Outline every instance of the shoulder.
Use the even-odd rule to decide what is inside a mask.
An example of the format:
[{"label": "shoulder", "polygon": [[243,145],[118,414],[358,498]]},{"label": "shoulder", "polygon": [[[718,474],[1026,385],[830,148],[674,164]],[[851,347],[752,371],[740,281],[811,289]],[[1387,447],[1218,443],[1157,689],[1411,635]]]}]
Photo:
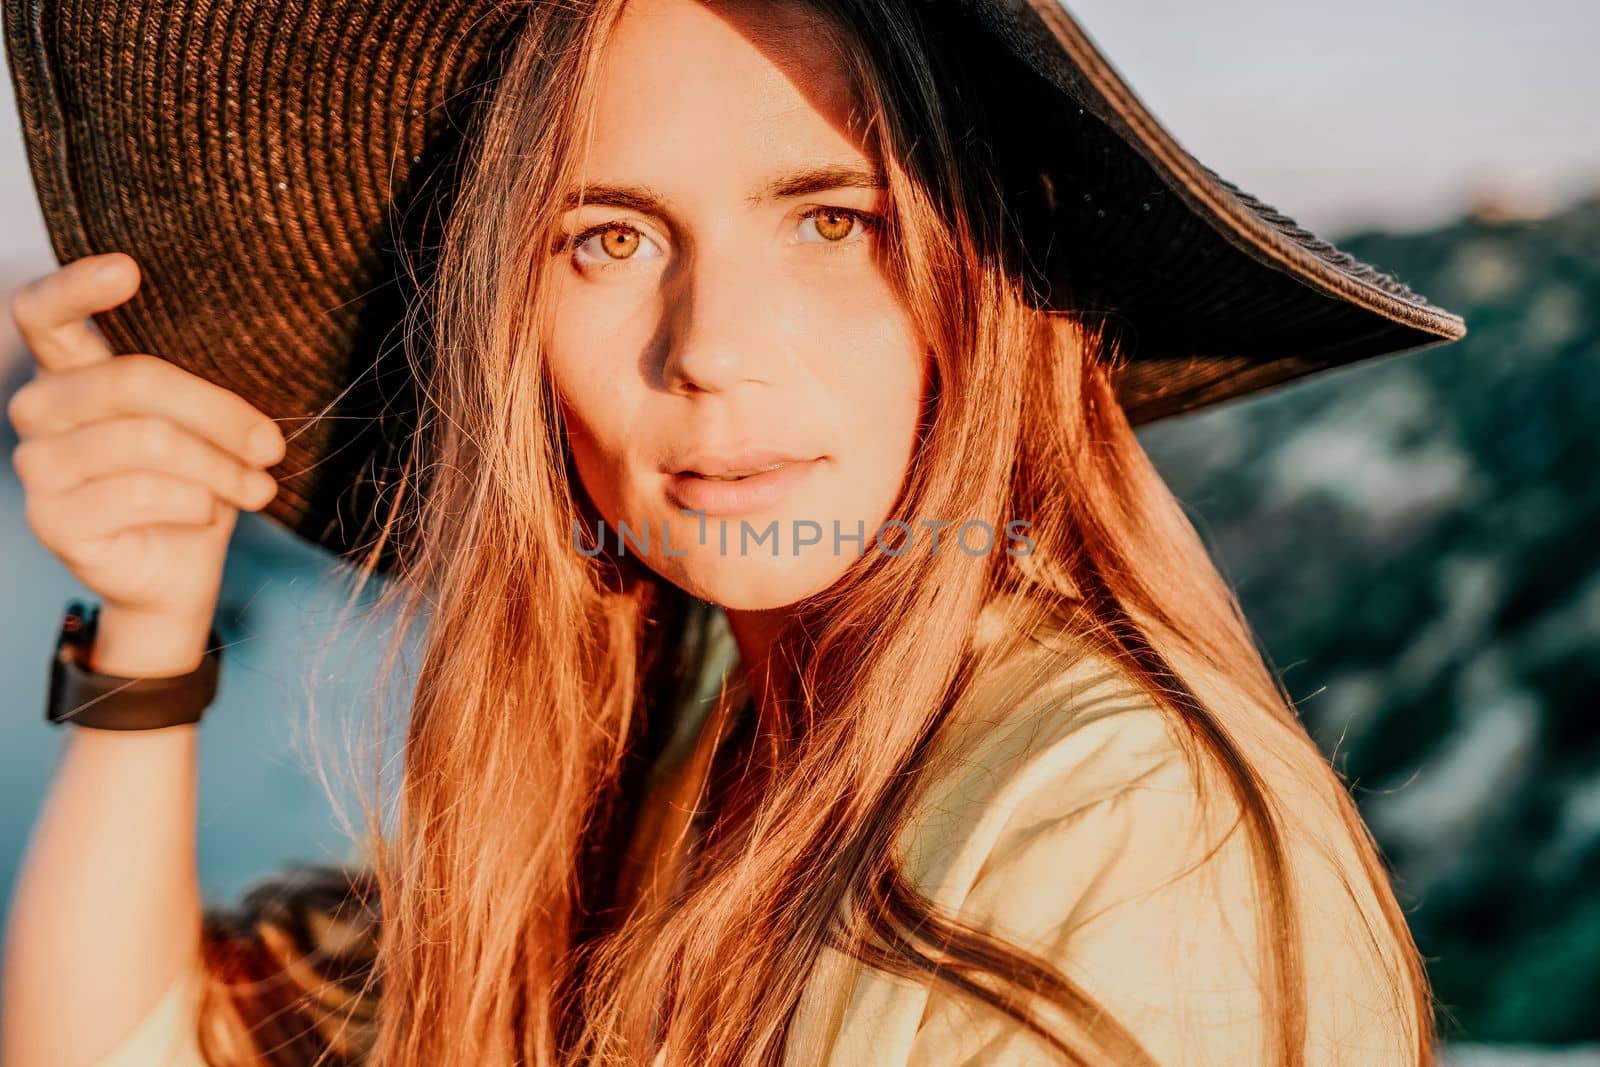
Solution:
[{"label": "shoulder", "polygon": [[1197,811],[1196,790],[1174,723],[1158,703],[1109,657],[1048,632],[1031,639],[998,663],[981,671],[957,704],[922,769],[913,816],[898,842],[909,877],[936,902],[953,908],[966,898],[981,870],[1005,863],[1026,864],[1026,852],[1048,852],[1047,824],[1059,835],[1075,824],[1080,835],[1137,815],[1149,831],[1185,833]]},{"label": "shoulder", "polygon": [[[1165,1067],[1257,1063],[1272,1013],[1262,980],[1259,918],[1263,908],[1252,843],[1241,806],[1209,759],[1190,755],[1181,723],[1113,659],[1055,635],[1027,643],[977,686],[936,762],[928,766],[921,806],[900,841],[907,878],[947,914],[1044,960],[1130,1033]],[[1338,779],[1314,751],[1278,741],[1265,711],[1216,707],[1218,717],[1250,720],[1241,742],[1285,820],[1286,851],[1302,921],[1295,943],[1312,983],[1307,1050],[1322,1064],[1409,1064],[1408,1026],[1390,1000],[1402,949],[1387,932],[1359,851],[1359,830],[1325,815]],[[1018,1027],[1001,1024],[966,1000],[940,991],[923,1003],[909,1062],[1046,1063],[1045,1047]],[[1208,705],[1229,699],[1227,686],[1202,678],[1196,689]],[[1279,773],[1292,763],[1299,777]]]},{"label": "shoulder", "polygon": [[[1136,1037],[1159,1065],[1255,1064],[1265,1021],[1257,958],[1255,890],[1245,828],[1230,797],[1212,790],[1205,795],[1165,711],[1155,702],[1107,679],[1094,698],[1077,705],[1064,693],[1029,709],[1012,726],[1034,743],[1012,748],[1004,738],[978,751],[990,770],[956,773],[943,810],[919,821],[908,855],[909,876],[961,923],[1001,939],[1050,965],[1092,1004]],[[924,1005],[910,1063],[962,1062],[957,1050],[976,1063],[1050,1063],[1045,1046],[1019,1027],[1000,1024],[942,991]]]},{"label": "shoulder", "polygon": [[[923,767],[909,818],[896,841],[904,879],[946,916],[1032,955],[1078,986],[1090,1004],[1136,1034],[1163,1067],[1210,1062],[1186,1057],[1165,1035],[1182,1033],[1171,1012],[1231,1014],[1224,1040],[1236,1042],[1258,1007],[1254,1002],[1248,867],[1234,851],[1225,872],[1214,866],[1184,880],[1210,845],[1242,837],[1205,820],[1186,756],[1163,708],[1111,659],[1044,639],[1028,642],[977,678],[952,712],[944,733]],[[886,973],[830,953],[804,1004],[793,1062],[872,1062],[897,1065],[994,1064],[1009,1067],[1060,1062],[1043,1043],[1005,1016],[942,985]],[[1226,907],[1220,914],[1212,897],[1220,879]],[[1226,813],[1225,805],[1213,804],[1212,820]],[[1173,985],[1199,977],[1196,989]]]}]

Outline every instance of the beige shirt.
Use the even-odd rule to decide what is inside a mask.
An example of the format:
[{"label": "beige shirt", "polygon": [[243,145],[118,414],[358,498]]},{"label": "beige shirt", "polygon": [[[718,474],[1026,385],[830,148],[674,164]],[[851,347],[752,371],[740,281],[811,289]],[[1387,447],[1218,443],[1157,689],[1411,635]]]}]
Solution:
[{"label": "beige shirt", "polygon": [[[1195,784],[1163,711],[1111,663],[1046,632],[972,688],[959,710],[939,767],[900,846],[911,881],[938,904],[1052,962],[1132,1032],[1163,1067],[1245,1067],[1260,1063],[1262,1000],[1256,987],[1255,908],[1244,827],[1228,833],[1238,809],[1220,796],[1203,820],[1195,802]],[[1291,819],[1289,857],[1303,895],[1303,953],[1311,987],[1307,1064],[1381,1067],[1414,1064],[1400,1020],[1389,1018],[1382,995],[1385,967],[1396,963],[1348,836],[1324,799],[1280,776]],[[869,968],[833,949],[824,949],[791,1026],[783,1067],[921,1067],[989,1064],[1011,1067],[1060,1063],[1046,1047],[1009,1019],[952,992]],[[745,692],[718,680],[695,702],[654,772],[648,836],[693,847],[693,829],[673,799],[697,788],[728,710]],[[99,1067],[205,1067],[194,1037],[199,975],[183,975],[139,1027]],[[998,601],[984,611],[980,644],[1005,626],[1014,602]],[[647,878],[676,885],[674,861],[646,861]],[[1227,699],[1224,689],[1202,689],[1201,698]],[[672,850],[645,849],[635,855],[672,856]]]}]

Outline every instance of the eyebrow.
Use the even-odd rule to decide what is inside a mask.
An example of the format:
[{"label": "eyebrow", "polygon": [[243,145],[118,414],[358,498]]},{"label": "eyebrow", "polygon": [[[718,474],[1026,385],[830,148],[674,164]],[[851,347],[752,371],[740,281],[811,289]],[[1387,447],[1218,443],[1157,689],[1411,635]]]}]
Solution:
[{"label": "eyebrow", "polygon": [[[887,189],[887,181],[882,171],[874,165],[858,163],[835,163],[801,168],[775,176],[745,201],[753,207],[772,200],[790,199],[825,191],[844,188]],[[563,198],[562,211],[569,211],[584,205],[606,205],[652,214],[668,214],[666,198],[648,186],[612,183],[595,183],[580,191],[572,190]]]}]

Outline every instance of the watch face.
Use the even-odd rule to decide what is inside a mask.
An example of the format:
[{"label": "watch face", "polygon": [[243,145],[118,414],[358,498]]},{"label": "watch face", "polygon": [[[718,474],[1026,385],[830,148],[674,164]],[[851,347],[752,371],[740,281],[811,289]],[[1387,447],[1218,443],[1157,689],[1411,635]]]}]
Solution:
[{"label": "watch face", "polygon": [[73,601],[67,608],[62,619],[58,643],[58,650],[65,650],[76,660],[91,645],[97,611],[90,612],[81,601]]}]

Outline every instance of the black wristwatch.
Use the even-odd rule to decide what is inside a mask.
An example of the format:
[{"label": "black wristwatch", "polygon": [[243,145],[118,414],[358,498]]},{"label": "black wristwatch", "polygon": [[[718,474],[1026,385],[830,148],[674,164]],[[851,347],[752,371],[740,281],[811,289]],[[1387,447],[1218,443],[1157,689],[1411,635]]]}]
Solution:
[{"label": "black wristwatch", "polygon": [[81,600],[69,602],[62,619],[51,670],[45,720],[54,724],[70,723],[84,727],[112,730],[147,730],[197,722],[216,695],[221,658],[221,642],[214,627],[210,631],[203,659],[196,669],[180,676],[129,678],[93,671],[89,666],[89,654],[93,647],[100,607],[87,608]]}]

